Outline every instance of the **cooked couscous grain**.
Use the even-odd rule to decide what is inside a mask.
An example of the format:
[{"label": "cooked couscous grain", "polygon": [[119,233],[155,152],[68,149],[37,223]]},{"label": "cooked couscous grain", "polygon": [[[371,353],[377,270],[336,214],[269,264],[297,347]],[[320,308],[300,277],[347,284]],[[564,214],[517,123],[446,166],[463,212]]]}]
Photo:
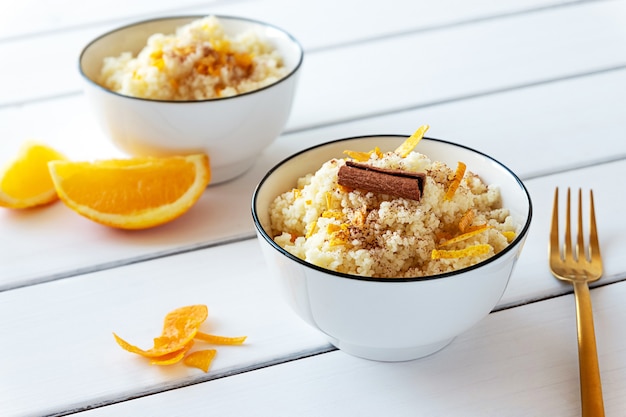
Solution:
[{"label": "cooked couscous grain", "polygon": [[372,152],[367,164],[377,167],[425,173],[423,193],[419,201],[355,189],[351,190],[338,184],[338,171],[347,161],[343,159],[333,159],[324,163],[318,171],[299,179],[296,188],[277,197],[270,208],[272,232],[278,244],[292,254],[315,265],[339,272],[371,277],[392,278],[430,276],[467,267],[491,257],[505,248],[518,228],[507,209],[503,208],[499,188],[486,184],[468,169],[450,199],[446,196],[457,172],[442,162],[432,161],[424,155],[414,151],[403,157],[394,152]]},{"label": "cooked couscous grain", "polygon": [[209,16],[194,21],[177,29],[175,34],[154,34],[148,39],[147,44],[134,58],[130,52],[125,52],[118,56],[105,58],[98,83],[106,88],[124,95],[159,100],[200,100],[232,96],[258,89],[276,82],[288,74],[279,52],[252,30],[231,37],[227,35],[217,17]]}]

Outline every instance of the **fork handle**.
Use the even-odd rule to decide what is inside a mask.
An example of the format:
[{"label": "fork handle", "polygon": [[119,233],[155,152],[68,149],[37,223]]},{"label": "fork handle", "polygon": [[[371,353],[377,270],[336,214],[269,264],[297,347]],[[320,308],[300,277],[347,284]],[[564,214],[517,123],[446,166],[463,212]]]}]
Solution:
[{"label": "fork handle", "polygon": [[589,288],[586,281],[574,281],[574,289],[576,304],[578,339],[580,382],[582,411],[582,417],[604,417],[604,412],[603,397],[597,351],[591,300]]}]

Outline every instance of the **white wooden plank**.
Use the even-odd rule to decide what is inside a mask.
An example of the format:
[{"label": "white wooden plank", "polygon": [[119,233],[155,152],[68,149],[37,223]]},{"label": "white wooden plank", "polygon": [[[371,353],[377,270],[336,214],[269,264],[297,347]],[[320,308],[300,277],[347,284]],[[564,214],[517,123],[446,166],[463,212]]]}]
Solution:
[{"label": "white wooden plank", "polygon": [[[276,21],[295,27],[294,21],[297,16],[314,15],[321,10],[326,12],[325,30],[331,26],[345,28],[345,16],[352,15],[359,16],[351,24],[353,35],[361,28],[373,21],[378,21],[382,11],[393,11],[397,14],[393,20],[397,30],[405,25],[416,26],[454,23],[460,20],[468,20],[574,3],[574,0],[513,0],[494,2],[484,0],[476,1],[470,5],[463,1],[453,0],[412,4],[401,0],[392,0],[382,5],[378,2],[369,0],[365,1],[347,0],[338,3],[325,0],[302,3],[295,11],[290,0],[239,0],[235,1],[221,0],[208,0],[200,2],[192,0],[178,1],[174,4],[166,0],[136,0],[130,3],[120,0],[86,3],[79,0],[44,2],[37,0],[23,0],[19,2],[4,2],[0,8],[0,39],[12,39],[17,37],[34,36],[50,31],[71,30],[77,27],[100,24],[104,21],[130,21],[171,14],[189,13],[193,14],[216,10],[223,14],[232,14]],[[326,36],[326,31],[320,31],[321,37]]]},{"label": "white wooden plank", "polygon": [[[626,37],[626,2],[613,1],[586,4],[483,22],[479,25],[462,25],[443,30],[409,33],[387,39],[307,54],[303,74],[302,87],[296,102],[296,110],[302,101],[316,104],[313,112],[295,113],[294,123],[300,127],[369,113],[372,104],[376,108],[394,109],[448,98],[626,64],[621,44]],[[71,32],[52,33],[44,38],[26,38],[0,44],[0,56],[12,56],[12,66],[3,66],[0,75],[0,106],[79,91],[81,87],[77,64],[79,52],[90,40],[114,26],[108,24]],[[310,41],[320,39],[320,23],[328,19],[330,8],[313,7],[308,15],[275,5],[276,16],[291,22],[293,35],[308,49]],[[358,39],[375,39],[379,36],[400,31],[395,20],[380,20],[380,14],[385,10],[370,9],[366,21],[358,26]],[[356,38],[342,25],[335,24],[325,28],[330,47]],[[354,8],[343,8],[338,10],[337,21],[354,20]],[[319,105],[328,101],[330,96],[337,107]],[[400,32],[413,29],[412,25],[403,27]],[[410,24],[416,19],[407,19],[404,24]],[[407,10],[404,17],[414,17]],[[13,80],[29,80],[18,84]],[[336,108],[344,109],[337,115]],[[45,64],[45,77],[41,72]],[[372,33],[375,27],[383,28]]]},{"label": "white wooden plank", "polygon": [[330,50],[306,57],[291,123],[293,127],[300,128],[377,114],[382,111],[390,112],[517,86],[521,86],[568,76],[626,64],[626,53],[620,46],[626,39],[626,2],[583,4],[577,7],[485,22],[479,25],[459,26],[447,30],[422,33]]},{"label": "white wooden plank", "polygon": [[[495,313],[441,351],[429,357],[407,363],[381,363],[354,358],[338,351],[176,390],[82,413],[86,417],[128,415],[170,416],[175,415],[202,416],[208,413],[226,416],[250,415],[261,416],[342,416],[349,415],[370,416],[391,415],[398,416],[460,416],[464,417],[507,416],[513,417],[534,416],[576,417],[580,415],[579,385],[573,296],[571,295]],[[604,392],[606,416],[619,416],[626,408],[626,340],[621,329],[626,317],[626,283],[618,283],[592,291],[600,366]]]},{"label": "white wooden plank", "polygon": [[[18,415],[41,414],[133,397],[139,394],[203,379],[205,375],[180,367],[161,369],[151,367],[117,347],[111,337],[112,330],[142,346],[148,345],[160,328],[160,318],[168,311],[181,305],[205,303],[211,310],[210,331],[225,334],[247,334],[250,338],[246,348],[223,350],[210,377],[292,357],[300,352],[319,351],[328,347],[324,339],[290,314],[275,290],[255,239],[45,283],[0,293],[0,332],[4,340],[20,342],[0,344],[1,389],[6,393],[0,400],[0,407]],[[528,181],[535,205],[535,218],[525,247],[500,307],[571,290],[548,273],[545,255],[553,185],[576,185],[594,188],[606,274],[601,284],[623,279],[626,263],[624,259],[626,225],[621,220],[625,197],[613,194],[619,180],[611,173],[624,172],[626,160],[614,163]],[[494,332],[520,330],[508,321]],[[508,348],[500,346],[496,350],[507,356]],[[527,315],[523,307],[514,322]],[[610,308],[626,314],[621,304]],[[621,333],[611,327],[622,344]],[[533,355],[541,355],[529,344]],[[480,344],[474,354],[485,348]],[[614,286],[602,287],[603,293]],[[76,254],[89,253],[84,248]]]},{"label": "white wooden plank", "polygon": [[[623,237],[626,232],[626,222],[620,219],[620,212],[626,201],[624,193],[617,192],[622,181],[616,173],[626,173],[626,158],[620,161],[545,177],[535,180],[525,181],[533,201],[534,214],[531,229],[516,271],[499,305],[501,307],[518,303],[525,300],[534,300],[571,290],[570,286],[554,279],[548,270],[548,240],[555,186],[561,189],[561,208],[565,203],[565,191],[569,186],[576,192],[580,187],[584,192],[584,209],[588,209],[588,190],[593,188],[598,227],[598,231],[605,268],[605,277],[594,285],[623,279],[626,268],[626,261],[622,255],[626,249]],[[586,217],[584,228],[588,227]]]},{"label": "white wooden plank", "polygon": [[[291,314],[269,282],[256,239],[231,245],[186,254],[70,279],[0,293],[0,331],[3,341],[0,345],[0,414],[6,416],[47,415],[96,403],[134,396],[157,389],[225,375],[238,370],[295,357],[302,351],[316,351],[327,346],[325,339]],[[193,304],[206,304],[209,309],[209,318],[203,327],[206,332],[230,336],[248,335],[245,345],[217,347],[218,353],[210,373],[178,365],[166,367],[151,366],[141,358],[123,350],[115,343],[112,332],[144,348],[151,346],[153,337],[160,335],[164,315],[175,308]]]},{"label": "white wooden plank", "polygon": [[[614,1],[551,9],[548,1],[407,2],[392,0],[381,7],[377,3],[319,0],[295,9],[289,0],[239,1],[222,7],[287,26],[313,51],[289,127],[292,134],[282,136],[247,175],[231,183],[209,188],[198,205],[183,218],[164,227],[134,234],[103,228],[77,216],[60,205],[22,213],[0,210],[0,367],[0,415],[20,416],[70,412],[198,382],[191,386],[95,409],[85,415],[291,415],[579,416],[574,300],[570,295],[496,312],[435,356],[402,364],[387,364],[360,360],[336,351],[298,360],[292,359],[329,350],[324,338],[296,319],[276,296],[255,240],[224,244],[253,234],[248,205],[253,186],[269,167],[286,155],[313,144],[340,137],[377,133],[411,133],[419,123],[431,123],[431,136],[454,140],[494,155],[525,178],[535,205],[535,217],[525,249],[499,308],[572,290],[547,273],[547,230],[554,186],[594,187],[606,274],[599,285],[622,280],[626,269],[621,174],[626,171],[626,144],[622,136],[626,79],[624,50],[626,1]],[[114,10],[90,3],[90,9],[63,10],[77,0],[34,8],[31,22],[44,22],[47,42],[17,24],[9,29],[17,38],[0,42],[0,56],[15,57],[17,62],[0,67],[0,104],[71,92],[77,88],[74,64],[81,37],[113,24],[112,20],[83,30],[54,32],[77,22],[94,22],[162,11],[172,3],[139,1]],[[174,307],[198,302],[209,304],[210,316],[206,329],[216,333],[249,335],[246,346],[221,348],[210,374],[182,367],[155,368],[119,348],[112,340],[112,330],[144,347],[159,330],[163,314]],[[0,162],[23,138],[35,136],[59,146],[74,158],[118,155],[99,133],[78,95],[62,99],[0,109]],[[623,336],[625,283],[620,282],[592,290],[608,417],[626,410],[626,340]],[[84,269],[105,267],[211,244],[219,246],[84,275]],[[411,69],[414,55],[388,51],[397,46],[413,52],[416,41],[428,61]],[[515,90],[516,86],[596,71],[597,75]],[[360,73],[363,52],[386,57],[394,62],[375,62]],[[545,6],[544,11],[491,20],[490,16]],[[7,288],[74,274],[78,276],[1,292]],[[0,5],[0,39],[3,32],[7,4]],[[379,18],[388,12],[401,15],[397,20]],[[346,70],[330,73],[328,61]],[[297,131],[313,124],[324,126],[310,131]],[[427,13],[415,24],[415,10]],[[45,51],[61,43],[58,55]],[[391,70],[395,79],[377,78]],[[413,34],[385,38],[409,30]],[[174,7],[188,7],[184,0]]]},{"label": "white wooden plank", "polygon": [[[509,166],[523,178],[544,174],[626,155],[626,142],[622,140],[623,110],[626,106],[626,99],[618,86],[626,86],[626,70],[594,76],[379,117],[283,136],[261,157],[253,169],[237,180],[209,189],[193,209],[172,224],[146,231],[126,233],[104,228],[77,215],[61,204],[26,212],[0,211],[0,243],[2,258],[0,265],[0,289],[74,273],[85,268],[99,267],[183,249],[254,235],[249,210],[251,194],[256,184],[269,168],[289,154],[317,143],[362,134],[392,133],[409,134],[421,123],[430,123],[432,136],[459,142],[490,154]],[[21,137],[43,139],[68,154],[73,159],[105,158],[119,155],[100,134],[94,133],[95,128],[80,99],[74,98],[24,107],[20,110],[0,111],[0,137],[18,138],[29,125],[32,133]],[[16,151],[15,141],[0,141],[0,155],[9,155]],[[609,187],[620,179],[609,172],[603,180]],[[59,119],[58,113],[77,115],[71,122]],[[617,213],[608,217],[619,223]],[[500,111],[514,106],[515,112]],[[42,123],[30,122],[39,117]],[[610,196],[612,191],[601,191]]]},{"label": "white wooden plank", "polygon": [[[169,13],[187,9],[191,6],[197,6],[198,0],[182,0],[174,3],[164,0],[135,0],[131,2],[120,0],[112,0],[105,2],[85,2],[77,0],[68,0],[58,1],[23,0],[19,2],[3,2],[0,8],[0,40],[8,40],[30,36],[39,36],[50,32],[68,30],[89,25],[99,24],[103,21],[120,20],[141,16],[150,16],[162,13]],[[217,1],[206,0],[202,3],[209,5]]]}]

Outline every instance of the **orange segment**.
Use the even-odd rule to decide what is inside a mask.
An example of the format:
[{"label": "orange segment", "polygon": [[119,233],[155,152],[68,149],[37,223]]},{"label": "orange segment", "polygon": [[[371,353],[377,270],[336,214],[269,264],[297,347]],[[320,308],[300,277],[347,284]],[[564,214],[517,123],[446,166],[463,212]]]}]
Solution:
[{"label": "orange segment", "polygon": [[175,219],[190,209],[200,197],[210,181],[210,171],[208,155],[200,154],[162,158],[139,158],[90,162],[53,161],[49,163],[49,168],[58,196],[68,207],[87,218],[105,225],[125,229],[143,229],[159,225]]},{"label": "orange segment", "polygon": [[5,166],[0,172],[0,206],[18,209],[28,208],[50,203],[58,199],[48,168],[48,161],[67,159],[60,153],[45,145],[30,141],[23,144],[16,157]]}]

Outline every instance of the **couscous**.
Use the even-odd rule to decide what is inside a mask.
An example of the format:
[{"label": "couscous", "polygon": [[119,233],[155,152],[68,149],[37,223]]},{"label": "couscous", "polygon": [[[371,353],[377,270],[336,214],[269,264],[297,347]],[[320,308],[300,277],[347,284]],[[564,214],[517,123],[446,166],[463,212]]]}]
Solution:
[{"label": "couscous", "polygon": [[241,33],[235,36],[227,36],[218,17],[208,16],[180,27],[174,34],[154,34],[149,38],[145,47],[134,57],[131,52],[125,52],[118,56],[105,58],[98,82],[104,87],[124,95],[149,99],[182,101],[201,100],[232,96],[259,89],[276,82],[288,74],[279,52],[252,30]]},{"label": "couscous", "polygon": [[[275,242],[292,254],[312,264],[339,272],[371,277],[390,278],[417,277],[435,275],[467,267],[482,261],[503,250],[515,236],[517,226],[507,209],[503,207],[500,193],[497,187],[486,184],[460,162],[455,169],[413,150],[404,155],[394,151],[384,153],[376,149],[365,155],[347,154],[354,156],[343,159],[332,159],[323,164],[318,171],[298,179],[297,187],[277,197],[270,207],[272,231]],[[384,175],[389,171],[404,173],[420,173],[423,183],[415,198],[398,197],[393,195],[345,186],[340,183],[340,171],[348,165],[377,169]]]}]

